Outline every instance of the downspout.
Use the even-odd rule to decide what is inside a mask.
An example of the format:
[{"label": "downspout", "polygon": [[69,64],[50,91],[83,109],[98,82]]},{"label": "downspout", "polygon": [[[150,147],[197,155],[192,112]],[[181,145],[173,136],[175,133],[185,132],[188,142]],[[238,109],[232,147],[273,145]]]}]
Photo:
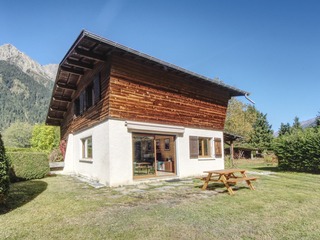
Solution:
[{"label": "downspout", "polygon": [[255,104],[255,102],[248,97],[248,93],[246,93],[245,96],[245,98],[253,104]]}]

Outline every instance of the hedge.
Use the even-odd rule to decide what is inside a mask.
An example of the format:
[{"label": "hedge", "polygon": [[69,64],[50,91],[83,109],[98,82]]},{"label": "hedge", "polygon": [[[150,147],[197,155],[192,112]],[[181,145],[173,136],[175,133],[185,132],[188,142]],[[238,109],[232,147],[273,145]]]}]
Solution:
[{"label": "hedge", "polygon": [[285,135],[278,138],[274,140],[273,149],[278,158],[279,164],[279,169],[286,170],[303,172],[320,173],[320,128],[310,128],[303,131],[298,131],[289,135]]},{"label": "hedge", "polygon": [[20,180],[24,180],[39,179],[45,177],[50,171],[48,158],[47,154],[43,153],[35,152],[8,152],[7,155],[10,161],[11,170],[10,173],[10,181],[15,182]]},{"label": "hedge", "polygon": [[0,204],[4,203],[8,195],[10,185],[9,176],[9,166],[8,159],[6,156],[5,149],[3,143],[1,133],[0,135]]}]

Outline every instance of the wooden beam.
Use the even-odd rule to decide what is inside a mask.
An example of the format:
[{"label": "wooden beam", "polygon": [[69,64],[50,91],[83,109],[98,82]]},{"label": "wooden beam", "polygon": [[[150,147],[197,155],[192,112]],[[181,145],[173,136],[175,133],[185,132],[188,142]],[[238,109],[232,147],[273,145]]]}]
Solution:
[{"label": "wooden beam", "polygon": [[76,91],[77,90],[77,86],[73,85],[64,84],[60,83],[55,84],[57,85],[57,87],[65,89],[72,90]]},{"label": "wooden beam", "polygon": [[62,65],[60,69],[63,71],[71,73],[77,75],[84,75],[84,71],[80,70],[78,70],[70,68],[63,66]]},{"label": "wooden beam", "polygon": [[94,65],[93,64],[85,63],[82,62],[69,59],[67,59],[66,63],[71,66],[73,66],[86,69],[92,70],[94,67]]},{"label": "wooden beam", "polygon": [[84,57],[95,60],[105,62],[107,60],[105,56],[93,53],[89,51],[84,50],[79,48],[76,48],[75,51],[75,53]]},{"label": "wooden beam", "polygon": [[65,118],[61,117],[56,117],[48,116],[48,119],[51,120],[57,121],[61,121]]},{"label": "wooden beam", "polygon": [[67,112],[67,108],[52,107],[51,108],[50,106],[50,111],[66,112]]},{"label": "wooden beam", "polygon": [[70,102],[73,100],[71,98],[65,97],[57,96],[52,98],[54,99],[52,100],[57,101],[66,102]]}]

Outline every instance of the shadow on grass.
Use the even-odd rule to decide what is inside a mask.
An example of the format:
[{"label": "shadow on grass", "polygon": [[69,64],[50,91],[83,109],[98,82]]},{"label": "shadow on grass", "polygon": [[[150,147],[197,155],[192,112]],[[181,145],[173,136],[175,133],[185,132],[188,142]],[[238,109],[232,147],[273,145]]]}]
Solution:
[{"label": "shadow on grass", "polygon": [[252,169],[262,170],[263,171],[278,172],[282,172],[282,170],[281,170],[276,166],[265,166],[261,167],[252,167]]},{"label": "shadow on grass", "polygon": [[[206,191],[215,191],[219,193],[228,193],[228,191],[224,185],[223,183],[209,183],[208,187],[207,187]],[[243,189],[250,189],[246,186],[232,184],[228,184],[231,186],[232,190],[236,192],[237,191]],[[196,186],[196,188],[200,188],[201,189],[203,185],[198,185],[200,186]]]},{"label": "shadow on grass", "polygon": [[27,181],[15,183],[10,185],[10,189],[8,198],[5,204],[1,205],[0,206],[0,214],[5,214],[15,209],[20,207],[36,198],[41,193],[46,190],[48,184],[45,182],[38,180],[34,180],[32,181]]}]

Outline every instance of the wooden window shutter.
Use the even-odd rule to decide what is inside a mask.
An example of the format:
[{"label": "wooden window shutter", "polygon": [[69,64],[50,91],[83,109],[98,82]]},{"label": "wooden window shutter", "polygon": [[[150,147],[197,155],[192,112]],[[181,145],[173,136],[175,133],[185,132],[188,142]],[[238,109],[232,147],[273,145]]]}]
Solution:
[{"label": "wooden window shutter", "polygon": [[194,136],[190,136],[189,139],[190,156],[190,159],[194,159],[199,157],[199,150],[198,137]]},{"label": "wooden window shutter", "polygon": [[96,75],[95,76],[93,81],[94,97],[94,104],[96,104],[99,100],[100,102],[101,97],[101,93],[100,78],[100,73]]},{"label": "wooden window shutter", "polygon": [[221,158],[222,156],[222,149],[221,138],[214,138],[214,145],[215,153],[215,157],[217,157]]}]

